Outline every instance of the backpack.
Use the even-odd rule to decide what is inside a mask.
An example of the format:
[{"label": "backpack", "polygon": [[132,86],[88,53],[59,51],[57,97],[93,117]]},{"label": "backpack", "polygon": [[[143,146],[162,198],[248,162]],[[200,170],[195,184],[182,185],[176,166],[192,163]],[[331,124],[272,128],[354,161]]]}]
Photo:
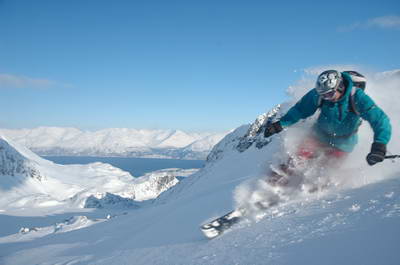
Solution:
[{"label": "backpack", "polygon": [[[356,108],[355,99],[354,101],[354,96],[357,90],[357,89],[361,89],[364,91],[366,87],[366,79],[363,75],[356,71],[345,71],[341,72],[344,73],[348,74],[351,78],[353,85],[351,93],[349,99],[350,103],[349,104],[350,111],[353,111],[356,115],[360,115],[360,114]],[[322,97],[320,97],[318,102],[318,107],[322,107],[323,101]]]}]

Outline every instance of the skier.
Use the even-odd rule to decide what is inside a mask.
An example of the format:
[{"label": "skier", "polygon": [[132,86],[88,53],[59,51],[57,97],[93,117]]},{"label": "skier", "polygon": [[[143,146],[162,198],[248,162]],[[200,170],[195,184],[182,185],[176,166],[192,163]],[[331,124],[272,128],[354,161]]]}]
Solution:
[{"label": "skier", "polygon": [[[359,88],[360,83],[355,77],[365,78],[358,73],[353,71],[338,72],[334,70],[323,71],[318,77],[315,88],[311,90],[286,113],[280,120],[267,125],[264,132],[264,137],[269,137],[296,123],[301,119],[305,119],[313,115],[317,110],[321,109],[319,116],[312,128],[312,132],[299,146],[294,158],[290,158],[286,164],[281,164],[279,172],[273,168],[267,182],[272,185],[286,186],[292,181],[296,183],[295,179],[302,181],[300,176],[296,174],[296,162],[305,162],[314,161],[322,152],[328,160],[322,161],[336,164],[345,158],[348,153],[352,152],[358,140],[357,132],[362,119],[368,121],[374,132],[374,139],[369,153],[366,158],[367,162],[371,166],[383,161],[386,155],[386,146],[391,136],[391,126],[389,118],[374,102],[369,96],[364,93],[365,84]],[[206,237],[211,239],[220,235],[235,224],[240,222],[247,214],[247,209],[240,207],[201,226],[202,231]],[[279,200],[275,201],[266,200],[255,203],[255,207],[262,210],[267,209],[279,203]],[[311,186],[307,191],[312,192],[319,188]],[[292,176],[297,176],[297,178],[287,178]]]},{"label": "skier", "polygon": [[339,160],[345,158],[347,154],[353,150],[358,140],[357,132],[361,122],[361,118],[369,122],[374,132],[374,140],[369,153],[366,158],[368,164],[372,166],[384,160],[386,153],[386,146],[390,139],[391,135],[391,125],[388,117],[361,88],[353,89],[353,80],[351,74],[357,74],[361,77],[364,77],[356,72],[347,71],[345,72],[339,72],[335,70],[330,70],[322,72],[318,77],[315,88],[311,90],[305,95],[279,120],[267,126],[264,132],[264,137],[269,137],[296,123],[301,119],[305,119],[311,116],[319,109],[321,109],[318,119],[313,126],[312,134],[299,145],[296,157],[306,160],[316,157],[318,153],[322,151],[330,160]]}]

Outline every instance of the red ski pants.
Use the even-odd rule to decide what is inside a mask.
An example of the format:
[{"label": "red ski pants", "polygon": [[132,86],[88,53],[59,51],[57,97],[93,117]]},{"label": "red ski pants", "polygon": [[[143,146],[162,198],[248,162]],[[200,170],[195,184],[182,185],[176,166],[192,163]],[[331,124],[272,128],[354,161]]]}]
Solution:
[{"label": "red ski pants", "polygon": [[299,146],[296,153],[297,157],[307,160],[312,159],[318,156],[318,154],[323,153],[329,158],[341,159],[345,158],[348,153],[342,151],[326,144],[320,142],[314,138],[309,137],[304,140]]}]

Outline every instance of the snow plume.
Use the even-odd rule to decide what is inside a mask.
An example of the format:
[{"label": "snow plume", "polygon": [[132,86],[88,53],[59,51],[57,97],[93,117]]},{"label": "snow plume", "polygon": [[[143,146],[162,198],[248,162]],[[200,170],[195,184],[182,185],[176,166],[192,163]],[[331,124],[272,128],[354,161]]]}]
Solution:
[{"label": "snow plume", "polygon": [[[288,186],[271,185],[267,180],[271,178],[270,168],[280,171],[280,164],[284,164],[296,151],[298,146],[308,133],[318,114],[317,112],[314,116],[291,127],[280,134],[271,137],[271,142],[263,148],[264,163],[265,165],[259,168],[259,173],[251,180],[238,186],[234,194],[237,207],[253,210],[258,201],[267,204],[262,206],[269,206],[295,200],[300,198],[317,196],[340,189],[346,189],[358,187],[400,175],[400,160],[393,161],[387,160],[370,167],[366,162],[366,156],[369,152],[373,139],[373,131],[365,120],[359,130],[359,142],[355,149],[340,166],[325,167],[326,163],[322,163],[323,167],[312,164],[302,165],[302,177],[295,180],[291,179]],[[292,86],[287,89],[287,93],[291,96],[290,100],[281,105],[280,113],[278,116],[283,114],[314,86],[317,75],[321,72],[328,69],[349,70],[356,70],[364,74],[367,78],[367,85],[366,92],[375,102],[390,117],[392,126],[392,138],[388,146],[388,154],[400,154],[399,130],[400,126],[400,105],[397,101],[399,93],[400,75],[400,70],[377,73],[365,70],[360,67],[351,68],[347,66],[337,66],[319,67],[305,70],[302,78]]]},{"label": "snow plume", "polygon": [[[393,71],[374,74],[368,79],[367,84],[366,92],[373,98],[377,105],[381,107],[390,118],[392,127],[392,137],[387,147],[388,150],[388,154],[400,154],[400,115],[400,105],[398,101],[400,89],[400,70]],[[372,181],[398,175],[400,174],[400,161],[396,160],[392,164],[389,160],[373,167],[364,166],[365,174],[366,178]],[[364,123],[360,131],[360,143],[352,156],[355,159],[354,163],[361,164],[364,160],[365,154],[369,151],[370,145],[373,139],[373,134],[368,124]]]}]

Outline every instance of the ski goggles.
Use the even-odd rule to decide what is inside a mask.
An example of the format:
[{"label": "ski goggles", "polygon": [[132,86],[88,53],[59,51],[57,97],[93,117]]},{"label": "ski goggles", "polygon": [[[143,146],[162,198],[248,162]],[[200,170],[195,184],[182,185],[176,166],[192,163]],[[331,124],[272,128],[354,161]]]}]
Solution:
[{"label": "ski goggles", "polygon": [[330,90],[324,93],[320,94],[321,97],[325,100],[329,100],[333,99],[333,98],[335,95],[337,90],[333,89],[331,90]]}]

